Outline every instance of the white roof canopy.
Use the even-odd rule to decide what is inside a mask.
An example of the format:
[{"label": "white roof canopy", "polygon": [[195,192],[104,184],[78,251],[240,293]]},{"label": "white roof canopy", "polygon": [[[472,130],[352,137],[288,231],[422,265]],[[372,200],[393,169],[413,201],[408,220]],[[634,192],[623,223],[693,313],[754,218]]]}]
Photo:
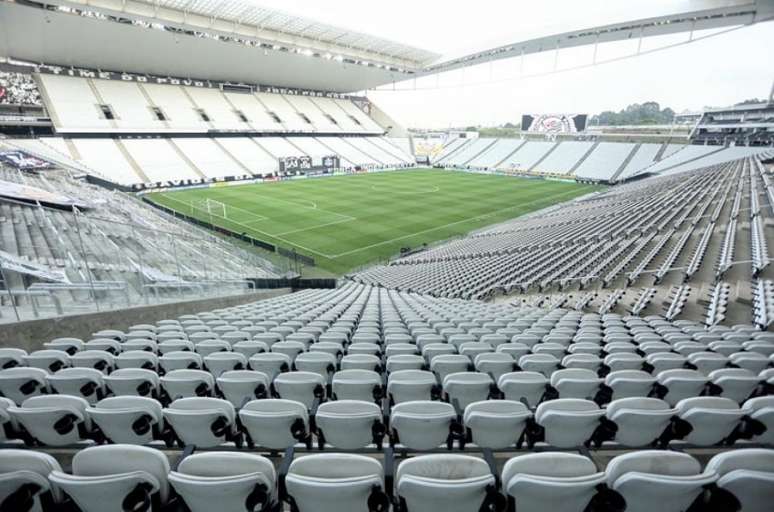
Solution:
[{"label": "white roof canopy", "polygon": [[[289,14],[279,10],[260,6],[247,0],[70,0],[56,3],[78,5],[82,8],[87,5],[99,10],[106,8],[121,12],[150,15],[160,22],[172,21],[201,26],[194,18],[198,16],[208,20],[211,27],[219,26],[224,22],[234,26],[234,31],[265,39],[270,43],[274,39],[284,44],[294,41],[298,46],[320,51],[351,55],[354,50],[358,58],[369,58],[375,61],[383,60],[395,65],[399,60],[406,67],[416,68],[438,59],[439,54],[386,39],[319,22],[309,18]],[[181,20],[174,12],[183,14]]]}]

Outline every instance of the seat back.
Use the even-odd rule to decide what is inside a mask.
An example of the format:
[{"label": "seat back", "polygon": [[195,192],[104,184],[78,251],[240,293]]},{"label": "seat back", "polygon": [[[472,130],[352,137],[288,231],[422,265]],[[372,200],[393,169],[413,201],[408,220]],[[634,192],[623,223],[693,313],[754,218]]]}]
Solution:
[{"label": "seat back", "polygon": [[472,456],[451,454],[417,456],[406,460],[398,466],[396,475],[397,493],[400,499],[405,502],[408,511],[443,510],[449,512],[465,512],[479,510],[486,498],[487,488],[494,485],[495,477],[490,472],[488,465],[481,459]]},{"label": "seat back", "polygon": [[266,458],[255,454],[232,452],[211,452],[190,455],[182,460],[176,470],[169,473],[169,482],[186,504],[191,512],[209,512],[215,510],[268,510],[268,506],[275,501],[275,486],[276,476],[273,464]]},{"label": "seat back", "polygon": [[383,488],[383,470],[381,464],[373,458],[351,454],[316,454],[298,458],[291,463],[286,480],[287,491],[300,512],[361,512],[369,510],[369,498]]},{"label": "seat back", "polygon": [[147,447],[117,444],[92,447],[79,451],[73,458],[71,475],[56,471],[49,476],[52,483],[72,498],[79,507],[85,512],[97,511],[116,512],[134,508],[156,493],[160,503],[165,504],[168,498],[168,488],[167,477],[170,468],[167,458],[161,451]]}]

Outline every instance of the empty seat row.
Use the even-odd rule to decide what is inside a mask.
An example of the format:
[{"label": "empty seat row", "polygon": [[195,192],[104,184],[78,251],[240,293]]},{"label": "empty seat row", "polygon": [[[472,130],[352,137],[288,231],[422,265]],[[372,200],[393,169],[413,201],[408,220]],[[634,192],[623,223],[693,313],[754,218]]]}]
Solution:
[{"label": "empty seat row", "polygon": [[451,512],[504,511],[537,512],[545,510],[580,512],[587,510],[653,511],[654,502],[662,512],[682,512],[687,510],[767,512],[774,497],[774,451],[762,449],[735,450],[715,455],[703,469],[698,460],[684,452],[642,451],[615,456],[603,469],[584,455],[556,452],[535,453],[512,457],[498,472],[493,459],[454,454],[424,455],[396,460],[390,454],[383,462],[363,455],[334,453],[299,456],[287,451],[277,471],[270,459],[252,453],[212,452],[186,454],[172,466],[164,453],[151,448],[117,444],[83,449],[74,456],[69,473],[50,455],[24,450],[5,450],[0,453],[0,509],[20,511],[39,510],[46,512],[75,506],[83,512],[188,508],[192,512],[208,512],[214,510],[264,512],[282,510],[284,505],[297,512],[378,511],[417,512],[440,510]]},{"label": "empty seat row", "polygon": [[469,443],[492,449],[531,447],[541,443],[558,448],[589,446],[601,447],[606,441],[629,447],[666,446],[678,441],[697,446],[729,445],[743,440],[774,445],[774,397],[751,398],[741,406],[726,398],[712,397],[687,398],[672,406],[657,398],[624,398],[612,401],[603,409],[591,400],[566,398],[544,401],[533,411],[521,402],[509,400],[481,400],[467,403],[415,400],[384,408],[372,402],[356,400],[337,400],[314,405],[310,410],[305,403],[287,399],[260,399],[247,401],[238,410],[227,400],[209,397],[193,397],[176,399],[166,407],[153,398],[125,396],[105,398],[91,406],[82,398],[64,395],[35,396],[16,406],[6,399],[0,403],[0,418],[6,439],[19,439],[30,445],[65,446],[86,441],[140,444],[163,442],[167,445],[214,447],[227,443],[280,451],[302,442],[311,449],[315,438],[320,449],[330,446],[341,449],[382,448],[385,440],[393,447],[415,450],[464,448]]}]

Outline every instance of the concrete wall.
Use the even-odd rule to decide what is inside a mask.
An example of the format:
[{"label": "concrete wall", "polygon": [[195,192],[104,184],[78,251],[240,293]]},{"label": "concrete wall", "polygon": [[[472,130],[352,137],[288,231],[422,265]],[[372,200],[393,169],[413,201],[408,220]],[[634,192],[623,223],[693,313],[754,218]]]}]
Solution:
[{"label": "concrete wall", "polygon": [[54,318],[50,318],[0,325],[0,347],[17,347],[29,351],[41,349],[43,343],[58,337],[73,337],[88,341],[94,332],[104,329],[126,330],[129,326],[144,323],[154,323],[162,319],[175,318],[184,314],[191,314],[239,305],[290,293],[290,289],[262,290],[240,295],[132,308]]}]

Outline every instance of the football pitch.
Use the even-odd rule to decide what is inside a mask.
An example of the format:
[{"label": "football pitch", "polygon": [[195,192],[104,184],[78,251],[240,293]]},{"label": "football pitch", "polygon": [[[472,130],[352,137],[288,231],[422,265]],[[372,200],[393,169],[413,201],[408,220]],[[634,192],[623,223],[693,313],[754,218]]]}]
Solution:
[{"label": "football pitch", "polygon": [[598,186],[566,182],[428,169],[421,169],[294,180],[156,193],[147,196],[152,200],[174,210],[312,257],[318,266],[335,274],[343,274],[364,264],[385,260],[398,254],[403,247],[417,248],[421,245],[465,234],[473,230],[510,219],[600,189]]}]

